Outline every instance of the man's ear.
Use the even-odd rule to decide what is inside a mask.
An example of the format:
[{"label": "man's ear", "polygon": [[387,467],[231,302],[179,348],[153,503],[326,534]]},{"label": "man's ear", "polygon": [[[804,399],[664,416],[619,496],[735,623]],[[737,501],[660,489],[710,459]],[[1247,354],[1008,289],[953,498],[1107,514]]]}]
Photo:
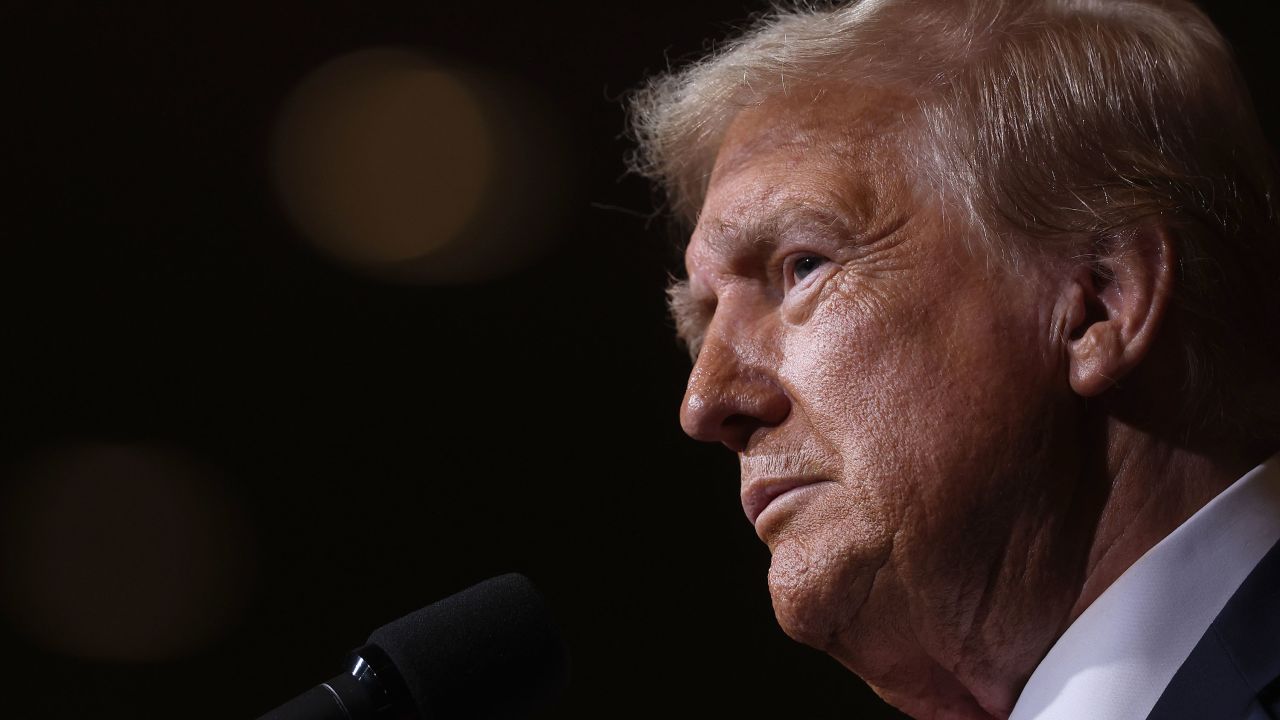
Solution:
[{"label": "man's ear", "polygon": [[1076,268],[1065,296],[1064,336],[1070,385],[1082,397],[1097,396],[1116,384],[1139,364],[1148,353],[1161,326],[1173,293],[1176,262],[1173,231],[1157,218],[1126,229],[1097,242],[1095,261]]}]

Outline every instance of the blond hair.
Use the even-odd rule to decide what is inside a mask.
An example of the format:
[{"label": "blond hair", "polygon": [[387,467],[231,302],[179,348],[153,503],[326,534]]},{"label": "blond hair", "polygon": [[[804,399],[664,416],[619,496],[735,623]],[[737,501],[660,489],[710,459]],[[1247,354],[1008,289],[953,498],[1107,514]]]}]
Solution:
[{"label": "blond hair", "polygon": [[865,0],[842,5],[774,10],[710,57],[651,81],[632,97],[632,130],[638,145],[631,166],[660,184],[677,216],[695,220],[722,136],[739,110],[801,87],[833,82],[898,91],[917,102],[904,150],[919,191],[937,199],[948,218],[962,220],[995,256],[1015,265],[1029,254],[1082,253],[1082,240],[1122,245],[1126,229],[1155,215],[1176,230],[1179,267],[1175,298],[1185,366],[1181,423],[1187,434],[1220,434],[1270,443],[1280,440],[1280,395],[1274,375],[1280,338],[1280,250],[1271,155],[1228,45],[1204,13],[1185,0]]}]

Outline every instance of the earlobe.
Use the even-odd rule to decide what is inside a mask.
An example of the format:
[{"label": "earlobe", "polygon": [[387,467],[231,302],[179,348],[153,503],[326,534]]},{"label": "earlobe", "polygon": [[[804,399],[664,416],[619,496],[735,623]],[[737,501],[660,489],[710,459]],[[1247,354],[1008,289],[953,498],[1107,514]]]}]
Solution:
[{"label": "earlobe", "polygon": [[1099,244],[1098,259],[1088,266],[1078,267],[1064,296],[1065,340],[1070,386],[1081,397],[1096,397],[1117,384],[1146,357],[1160,328],[1173,293],[1175,260],[1172,233],[1166,225],[1156,222],[1140,224]]}]

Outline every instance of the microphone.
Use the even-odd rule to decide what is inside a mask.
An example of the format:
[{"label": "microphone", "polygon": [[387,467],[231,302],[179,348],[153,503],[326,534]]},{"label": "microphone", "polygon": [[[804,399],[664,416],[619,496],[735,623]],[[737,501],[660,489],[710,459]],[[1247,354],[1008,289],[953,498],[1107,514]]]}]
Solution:
[{"label": "microphone", "polygon": [[486,580],[374,630],[366,644],[354,650],[347,670],[263,716],[258,720],[451,720],[455,718],[506,718],[527,716],[562,692],[568,683],[568,652],[542,597],[527,578],[515,572]]}]

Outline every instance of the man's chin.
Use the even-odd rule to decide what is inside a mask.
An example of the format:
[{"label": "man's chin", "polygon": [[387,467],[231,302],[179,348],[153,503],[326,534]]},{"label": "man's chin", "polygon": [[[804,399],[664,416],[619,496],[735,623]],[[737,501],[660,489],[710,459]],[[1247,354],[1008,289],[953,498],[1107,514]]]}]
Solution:
[{"label": "man's chin", "polygon": [[868,596],[881,562],[860,562],[847,552],[816,552],[802,541],[784,539],[774,545],[768,580],[775,615],[780,626],[786,634],[797,642],[834,654],[837,646],[848,642],[857,629],[852,626]]}]

